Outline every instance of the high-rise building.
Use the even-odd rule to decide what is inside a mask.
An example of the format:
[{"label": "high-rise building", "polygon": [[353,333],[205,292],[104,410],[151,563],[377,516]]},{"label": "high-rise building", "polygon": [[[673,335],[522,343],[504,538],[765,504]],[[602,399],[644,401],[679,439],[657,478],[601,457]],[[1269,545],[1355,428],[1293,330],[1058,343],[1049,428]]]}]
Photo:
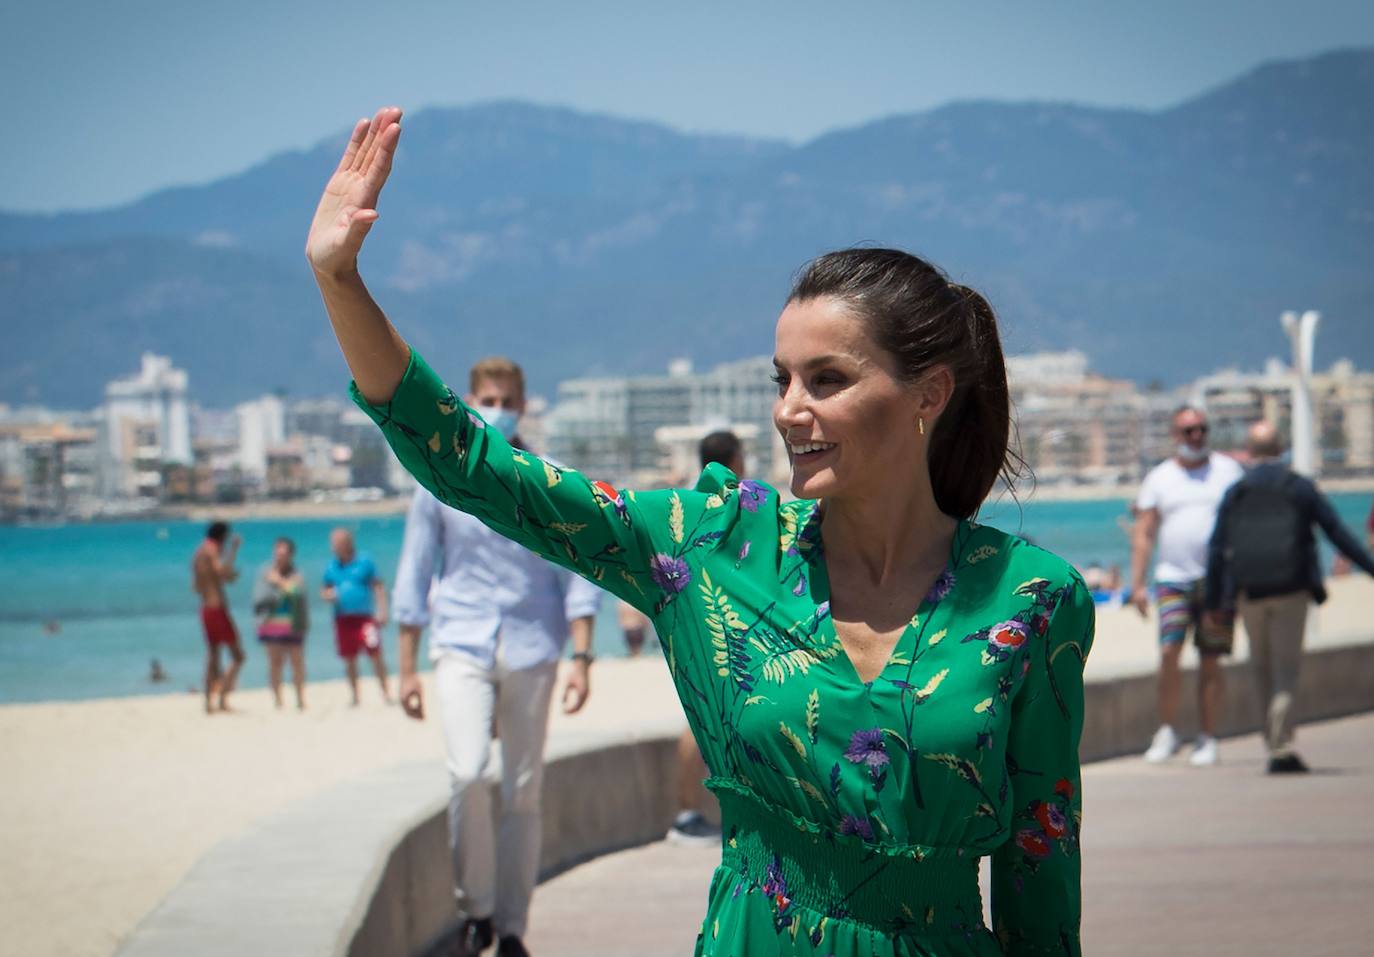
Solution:
[{"label": "high-rise building", "polygon": [[107,383],[100,433],[100,475],[103,494],[113,498],[157,497],[162,483],[162,467],[166,464],[191,464],[192,454],[187,396],[188,377],[186,372],[174,367],[170,358],[145,352],[138,374]]},{"label": "high-rise building", "polygon": [[264,482],[267,476],[269,451],[284,442],[286,435],[285,408],[281,398],[271,395],[267,395],[251,401],[239,404],[235,409],[238,426],[238,443],[241,468],[245,476],[256,482]]}]

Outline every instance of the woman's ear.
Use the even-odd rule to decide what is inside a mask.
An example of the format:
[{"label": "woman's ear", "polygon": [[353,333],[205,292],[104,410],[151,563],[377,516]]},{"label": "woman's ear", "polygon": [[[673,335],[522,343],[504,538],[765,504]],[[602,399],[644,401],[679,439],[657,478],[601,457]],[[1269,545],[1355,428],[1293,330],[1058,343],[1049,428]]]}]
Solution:
[{"label": "woman's ear", "polygon": [[920,418],[924,419],[927,430],[933,427],[934,422],[942,413],[952,397],[955,387],[955,381],[952,371],[948,365],[938,364],[925,372],[916,385],[917,413]]}]

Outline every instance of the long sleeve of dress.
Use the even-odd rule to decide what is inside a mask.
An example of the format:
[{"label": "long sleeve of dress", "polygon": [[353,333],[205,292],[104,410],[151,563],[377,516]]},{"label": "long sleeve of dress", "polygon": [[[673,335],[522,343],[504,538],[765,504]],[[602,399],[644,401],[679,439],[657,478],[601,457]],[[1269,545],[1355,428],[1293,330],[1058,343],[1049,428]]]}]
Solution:
[{"label": "long sleeve of dress", "polygon": [[1010,837],[992,856],[992,924],[1007,955],[1080,955],[1080,855],[1081,797],[1078,750],[1083,721],[1083,666],[1094,635],[1095,614],[1091,597],[1082,581],[1075,575],[1060,593],[1042,643],[1035,645],[1025,678],[1014,700],[1007,749],[1007,764],[1012,791]]},{"label": "long sleeve of dress", "polygon": [[383,405],[370,405],[353,385],[350,391],[355,402],[377,423],[403,466],[442,503],[472,514],[500,534],[573,571],[649,613],[658,614],[666,600],[687,585],[688,570],[682,550],[712,546],[720,537],[720,532],[698,534],[705,513],[723,507],[723,496],[705,491],[628,492],[543,461],[531,453],[515,450],[447,387],[413,350],[410,364],[393,397]]}]

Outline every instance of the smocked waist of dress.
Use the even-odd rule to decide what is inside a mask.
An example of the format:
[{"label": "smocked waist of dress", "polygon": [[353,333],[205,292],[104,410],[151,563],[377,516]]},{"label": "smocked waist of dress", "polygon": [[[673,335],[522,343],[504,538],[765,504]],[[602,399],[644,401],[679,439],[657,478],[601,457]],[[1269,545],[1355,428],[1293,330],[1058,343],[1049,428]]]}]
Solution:
[{"label": "smocked waist of dress", "polygon": [[769,804],[729,779],[710,779],[707,784],[720,800],[722,816],[722,866],[737,873],[748,889],[761,891],[776,908],[802,907],[832,919],[866,925],[887,935],[918,936],[984,932],[977,856],[928,852],[920,847],[885,847],[866,843],[856,836],[835,833]]}]

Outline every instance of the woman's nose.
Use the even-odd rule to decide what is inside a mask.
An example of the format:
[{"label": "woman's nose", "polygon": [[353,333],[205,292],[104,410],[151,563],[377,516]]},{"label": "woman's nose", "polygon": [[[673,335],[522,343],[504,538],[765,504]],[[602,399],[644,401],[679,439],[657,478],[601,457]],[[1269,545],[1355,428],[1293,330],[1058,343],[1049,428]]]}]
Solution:
[{"label": "woman's nose", "polygon": [[792,426],[809,423],[809,411],[806,404],[804,390],[793,382],[779,397],[776,405],[775,418],[780,426]]}]

